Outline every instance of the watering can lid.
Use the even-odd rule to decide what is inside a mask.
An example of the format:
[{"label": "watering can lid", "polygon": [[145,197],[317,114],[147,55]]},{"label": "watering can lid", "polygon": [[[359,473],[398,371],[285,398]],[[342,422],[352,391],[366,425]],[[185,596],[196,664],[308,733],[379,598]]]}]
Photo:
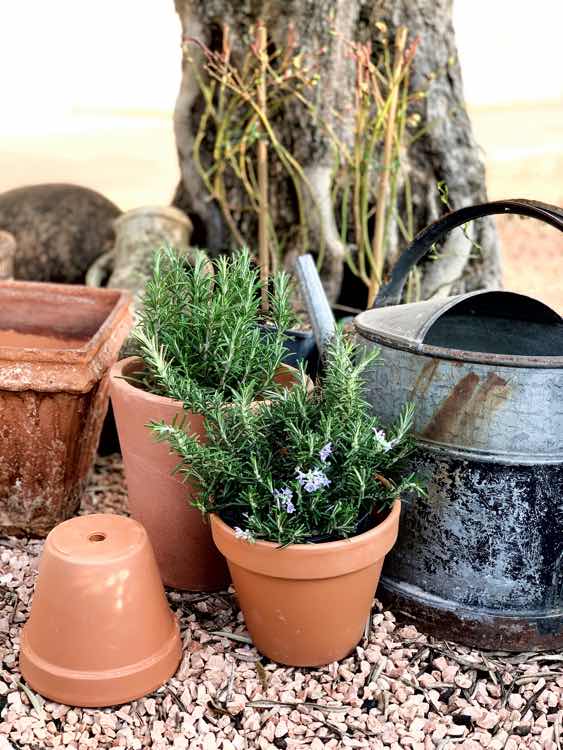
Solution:
[{"label": "watering can lid", "polygon": [[510,292],[480,290],[457,296],[415,303],[370,309],[358,315],[355,320],[356,331],[365,338],[388,347],[449,359],[527,367],[563,367],[563,319],[557,312],[542,302],[527,296]]}]

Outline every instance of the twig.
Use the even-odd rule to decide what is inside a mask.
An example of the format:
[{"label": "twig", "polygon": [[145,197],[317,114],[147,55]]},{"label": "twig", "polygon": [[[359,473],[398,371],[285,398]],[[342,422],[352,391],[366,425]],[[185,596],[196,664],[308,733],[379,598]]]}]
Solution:
[{"label": "twig", "polygon": [[180,711],[185,713],[187,712],[187,708],[183,702],[173,689],[167,685],[165,685],[165,692],[170,695],[172,699],[177,706]]},{"label": "twig", "polygon": [[288,707],[293,709],[298,708],[306,708],[320,711],[324,713],[345,712],[349,711],[351,707],[347,706],[332,706],[324,704],[320,704],[309,702],[289,702],[270,700],[257,700],[246,703],[246,707],[259,708],[265,708]]},{"label": "twig", "polygon": [[217,694],[217,700],[221,703],[226,704],[230,700],[235,676],[235,663],[231,661],[231,668],[229,676],[227,683]]},{"label": "twig", "polygon": [[547,682],[539,688],[534,692],[525,705],[521,713],[522,720],[524,719],[526,714],[535,703],[541,694],[545,691],[548,686]]},{"label": "twig", "polygon": [[378,665],[374,665],[369,675],[366,685],[376,682],[385,667],[387,661],[387,657],[383,656],[380,661]]},{"label": "twig", "polygon": [[395,42],[395,52],[394,69],[391,84],[390,103],[385,132],[382,167],[379,181],[376,205],[376,217],[372,248],[373,260],[368,298],[368,307],[372,307],[382,277],[384,261],[383,252],[383,246],[385,227],[385,217],[389,171],[391,165],[394,133],[400,81],[403,67],[403,56],[407,39],[408,31],[406,27],[400,27],[397,31]]},{"label": "twig", "polygon": [[[258,219],[259,237],[259,254],[261,289],[261,304],[263,313],[267,314],[268,310],[269,249],[268,244],[268,165],[267,142],[265,134],[258,138],[257,151],[259,198],[259,215]],[[258,88],[258,104],[265,117],[267,100],[266,87],[267,45],[267,32],[265,24],[260,21],[257,26],[256,39],[257,54],[259,58],[260,70]]]},{"label": "twig", "polygon": [[30,701],[32,706],[35,710],[39,719],[44,726],[46,719],[43,707],[43,701],[41,697],[30,689],[25,683],[19,680],[5,670],[1,670],[1,673],[4,678],[10,680],[15,685],[23,691]]},{"label": "twig", "polygon": [[554,677],[552,678],[563,677],[563,671],[549,671],[547,672],[538,672],[534,674],[530,675],[525,675],[521,677],[515,679],[514,684],[518,686],[532,682],[536,682],[543,678]]},{"label": "twig", "polygon": [[250,637],[239,634],[234,633],[227,631],[210,631],[209,635],[213,635],[217,637],[221,637],[247,644],[252,645],[252,641]]}]

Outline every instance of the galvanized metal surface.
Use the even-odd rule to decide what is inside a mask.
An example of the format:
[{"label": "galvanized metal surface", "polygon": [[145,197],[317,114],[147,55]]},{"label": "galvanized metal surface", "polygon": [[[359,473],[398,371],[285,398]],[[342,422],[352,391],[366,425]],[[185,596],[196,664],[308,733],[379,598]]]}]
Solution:
[{"label": "galvanized metal surface", "polygon": [[295,263],[295,269],[306,308],[310,318],[319,351],[322,356],[326,343],[333,337],[335,330],[335,320],[312,255],[307,254],[298,257]]},{"label": "galvanized metal surface", "polygon": [[495,368],[474,363],[454,362],[382,347],[382,365],[371,368],[367,396],[385,422],[392,422],[403,402],[413,400],[417,407],[415,427],[419,448],[412,467],[428,480],[428,498],[404,498],[399,541],[387,558],[381,585],[390,602],[439,635],[485,648],[502,640],[510,649],[563,646],[563,368],[556,371],[507,367]]},{"label": "galvanized metal surface", "polygon": [[563,367],[563,327],[560,316],[545,304],[524,295],[503,291],[485,291],[481,290],[450,298],[367,310],[355,318],[356,331],[371,341],[405,351],[416,352],[443,359],[530,368]]},{"label": "galvanized metal surface", "polygon": [[441,599],[429,596],[427,592],[419,592],[416,588],[410,589],[405,585],[395,589],[393,580],[382,577],[378,595],[398,618],[410,623],[415,623],[438,638],[462,642],[480,649],[515,651],[534,651],[560,648],[563,619],[560,612],[535,614],[527,610],[509,615],[488,612]]},{"label": "galvanized metal surface", "polygon": [[405,401],[415,402],[416,411],[415,432],[419,448],[411,466],[428,480],[427,498],[404,497],[398,543],[386,560],[380,587],[384,599],[405,616],[436,635],[481,648],[520,650],[563,647],[563,319],[539,301],[506,292],[476,292],[444,300],[384,307],[399,299],[407,272],[443,233],[469,218],[507,210],[539,217],[563,230],[562,210],[520,200],[461,209],[423,231],[403,254],[389,284],[381,290],[378,308],[360,314],[356,320],[357,335],[367,348],[381,348],[381,362],[368,373],[367,398],[384,421],[393,422]]},{"label": "galvanized metal surface", "polygon": [[451,360],[398,350],[369,341],[362,335],[361,340],[368,347],[381,349],[381,359],[367,373],[367,397],[385,422],[394,421],[403,403],[412,402],[416,405],[414,429],[420,444],[426,448],[447,449],[451,454],[467,459],[528,465],[559,463],[563,461],[563,367],[546,369],[498,366]]}]

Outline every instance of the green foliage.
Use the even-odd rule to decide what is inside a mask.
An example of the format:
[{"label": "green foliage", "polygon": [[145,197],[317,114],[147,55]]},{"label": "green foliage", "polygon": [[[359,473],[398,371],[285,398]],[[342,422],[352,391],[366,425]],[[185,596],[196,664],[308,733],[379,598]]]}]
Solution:
[{"label": "green foliage", "polygon": [[328,351],[325,377],[313,392],[303,369],[294,387],[270,393],[265,403],[255,404],[253,387],[244,381],[233,392],[231,404],[211,403],[204,413],[207,442],[201,443],[195,435],[187,434],[183,424],[155,423],[151,425],[160,440],[168,441],[181,458],[178,470],[186,480],[195,481],[202,489],[194,504],[204,512],[215,512],[247,539],[262,539],[284,544],[345,538],[357,533],[363,522],[369,523],[373,510],[384,510],[405,490],[421,491],[414,476],[405,473],[405,460],[414,448],[409,436],[414,411],[408,405],[396,424],[385,432],[363,398],[364,372],[374,361],[377,351],[358,360],[357,348],[339,332]]},{"label": "green foliage", "polygon": [[273,387],[274,378],[286,353],[286,330],[293,322],[289,278],[284,272],[274,276],[269,301],[270,312],[268,320],[274,325],[266,339],[258,324],[265,322],[260,309],[260,282],[258,269],[254,266],[249,251],[245,248],[231,257],[220,257],[211,263],[203,252],[198,252],[193,265],[170,247],[156,252],[152,277],[146,285],[139,322],[133,334],[146,367],[142,385],[152,392],[183,401],[186,409],[200,412],[210,403],[220,403],[231,398],[231,391],[242,383],[254,399]]}]

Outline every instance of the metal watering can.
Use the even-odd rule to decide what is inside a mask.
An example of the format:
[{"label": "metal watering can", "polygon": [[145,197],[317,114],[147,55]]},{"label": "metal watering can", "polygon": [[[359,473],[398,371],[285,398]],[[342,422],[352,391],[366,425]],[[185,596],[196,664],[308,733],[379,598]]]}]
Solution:
[{"label": "metal watering can", "polygon": [[367,398],[384,421],[393,422],[405,401],[416,405],[415,432],[418,448],[413,467],[428,479],[428,498],[404,498],[398,544],[387,557],[380,586],[381,597],[428,632],[476,647],[519,651],[563,647],[563,319],[554,309],[531,297],[504,291],[478,291],[444,299],[398,305],[408,271],[450,230],[473,219],[492,214],[513,213],[537,218],[563,231],[563,210],[528,200],[507,200],[478,205],[451,212],[422,231],[403,253],[388,284],[381,289],[373,309],[359,314],[355,321],[356,334],[366,347],[381,349],[381,363],[369,370]]}]

